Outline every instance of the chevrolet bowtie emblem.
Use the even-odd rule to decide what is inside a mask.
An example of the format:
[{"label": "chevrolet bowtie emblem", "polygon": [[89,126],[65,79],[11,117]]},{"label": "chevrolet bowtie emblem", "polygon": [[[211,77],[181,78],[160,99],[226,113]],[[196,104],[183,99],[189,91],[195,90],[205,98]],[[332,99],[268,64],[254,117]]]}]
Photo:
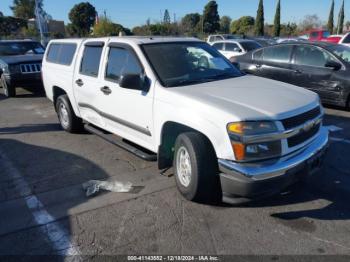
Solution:
[{"label": "chevrolet bowtie emblem", "polygon": [[315,120],[311,120],[311,121],[306,122],[302,129],[303,129],[304,132],[308,132],[309,131],[316,125],[316,121]]}]

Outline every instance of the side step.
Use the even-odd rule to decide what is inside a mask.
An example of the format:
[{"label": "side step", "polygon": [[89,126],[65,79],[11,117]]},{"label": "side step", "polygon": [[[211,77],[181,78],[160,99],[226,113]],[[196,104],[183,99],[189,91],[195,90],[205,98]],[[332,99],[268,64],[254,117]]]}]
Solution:
[{"label": "side step", "polygon": [[115,135],[109,134],[104,133],[102,130],[89,124],[85,124],[84,127],[88,132],[92,133],[109,142],[139,157],[144,160],[149,161],[157,161],[157,155],[151,152],[136,145],[133,145],[130,141],[130,144],[122,140],[122,139]]}]

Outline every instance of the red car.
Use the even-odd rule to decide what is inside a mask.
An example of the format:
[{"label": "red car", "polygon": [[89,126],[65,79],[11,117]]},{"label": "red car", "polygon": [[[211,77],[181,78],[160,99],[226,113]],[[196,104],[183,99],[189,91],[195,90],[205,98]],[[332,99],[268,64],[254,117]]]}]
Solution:
[{"label": "red car", "polygon": [[315,42],[316,41],[322,41],[326,40],[330,36],[330,32],[326,30],[319,29],[315,30],[311,30],[304,34],[307,35],[309,41]]}]

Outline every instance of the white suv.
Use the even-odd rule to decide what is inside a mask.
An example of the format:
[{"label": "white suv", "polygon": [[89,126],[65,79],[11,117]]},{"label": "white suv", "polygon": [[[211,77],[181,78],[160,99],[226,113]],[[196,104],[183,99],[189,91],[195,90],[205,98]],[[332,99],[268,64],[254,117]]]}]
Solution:
[{"label": "white suv", "polygon": [[262,47],[258,42],[251,40],[242,39],[238,39],[236,40],[232,40],[218,41],[211,44],[215,48],[228,59],[245,54],[248,52],[258,49]]},{"label": "white suv", "polygon": [[[173,166],[178,189],[187,199],[201,201],[222,199],[229,203],[243,202],[278,192],[287,186],[318,169],[328,143],[328,130],[322,126],[323,110],[317,95],[302,88],[253,76],[244,75],[216,50],[206,43],[192,38],[137,38],[116,37],[81,40],[69,39],[51,41],[46,51],[42,71],[47,97],[54,103],[62,128],[69,132],[78,132],[82,127],[146,160],[157,160],[160,170]],[[107,133],[115,134],[126,140],[120,140]]]}]

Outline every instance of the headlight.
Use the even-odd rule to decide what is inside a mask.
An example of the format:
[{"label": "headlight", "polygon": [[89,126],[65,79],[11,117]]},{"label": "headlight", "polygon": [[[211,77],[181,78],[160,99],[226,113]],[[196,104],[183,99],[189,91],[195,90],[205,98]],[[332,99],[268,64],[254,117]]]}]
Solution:
[{"label": "headlight", "polygon": [[266,159],[281,156],[281,140],[273,141],[266,141],[257,143],[253,143],[245,142],[249,137],[256,137],[264,135],[272,134],[278,132],[278,129],[274,122],[262,121],[257,122],[244,122],[232,123],[228,124],[227,129],[230,137],[233,150],[235,157],[237,161],[250,161]]},{"label": "headlight", "polygon": [[4,74],[9,74],[9,69],[8,65],[3,65],[2,68],[1,68]]},{"label": "headlight", "polygon": [[10,65],[9,67],[9,71],[11,74],[16,73],[20,73],[20,66],[18,65]]}]

